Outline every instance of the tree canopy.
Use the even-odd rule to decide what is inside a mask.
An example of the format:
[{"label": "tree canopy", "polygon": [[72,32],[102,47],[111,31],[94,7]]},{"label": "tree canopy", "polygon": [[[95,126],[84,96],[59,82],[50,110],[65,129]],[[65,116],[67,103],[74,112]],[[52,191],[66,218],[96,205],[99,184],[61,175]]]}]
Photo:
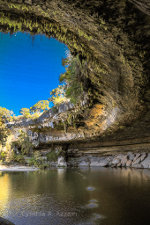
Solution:
[{"label": "tree canopy", "polygon": [[66,97],[66,85],[59,85],[57,88],[53,89],[50,93],[51,97],[49,99],[54,105],[58,105],[62,103],[67,102],[68,100]]}]

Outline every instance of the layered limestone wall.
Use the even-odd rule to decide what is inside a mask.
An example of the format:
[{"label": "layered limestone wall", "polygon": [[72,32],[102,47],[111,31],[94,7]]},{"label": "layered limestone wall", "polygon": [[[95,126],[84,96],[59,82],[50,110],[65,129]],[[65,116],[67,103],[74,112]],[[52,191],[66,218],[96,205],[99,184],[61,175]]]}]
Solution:
[{"label": "layered limestone wall", "polygon": [[138,168],[142,168],[140,169],[146,168],[150,168],[150,152],[149,154],[145,153],[135,153],[129,152],[126,154],[122,154],[106,156],[91,156],[93,155],[78,157],[80,158],[69,158],[67,164],[68,166],[77,167],[123,167]]}]

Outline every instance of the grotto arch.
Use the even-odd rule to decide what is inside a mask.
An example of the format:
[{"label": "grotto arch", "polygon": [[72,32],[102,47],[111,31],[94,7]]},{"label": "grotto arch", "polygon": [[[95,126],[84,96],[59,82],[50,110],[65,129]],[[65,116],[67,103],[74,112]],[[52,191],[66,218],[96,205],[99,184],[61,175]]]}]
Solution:
[{"label": "grotto arch", "polygon": [[[86,61],[87,71],[85,77],[89,82],[87,89],[91,101],[82,110],[78,112],[80,128],[78,131],[74,131],[72,127],[70,132],[75,132],[82,133],[82,139],[100,139],[105,133],[105,139],[112,138],[126,139],[139,136],[139,138],[148,136],[149,106],[150,97],[149,90],[149,51],[150,21],[149,12],[150,6],[144,1],[111,0],[103,1],[95,0],[91,2],[90,0],[83,1],[75,0],[74,1],[62,0],[0,0],[0,30],[6,32],[27,31],[32,34],[41,33],[54,37],[66,44],[73,55],[79,54],[81,60]],[[69,135],[66,141],[70,141]]]}]

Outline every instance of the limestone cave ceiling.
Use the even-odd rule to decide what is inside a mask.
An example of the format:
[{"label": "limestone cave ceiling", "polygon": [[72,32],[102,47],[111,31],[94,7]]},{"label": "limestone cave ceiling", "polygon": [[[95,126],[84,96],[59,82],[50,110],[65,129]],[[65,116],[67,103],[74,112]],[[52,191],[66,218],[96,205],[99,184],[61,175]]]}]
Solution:
[{"label": "limestone cave ceiling", "polygon": [[[79,54],[81,59],[85,59],[87,63],[87,72],[84,77],[89,80],[87,90],[92,100],[91,110],[83,114],[86,119],[85,123],[87,127],[104,131],[112,127],[116,128],[125,127],[137,119],[142,117],[149,121],[149,114],[148,116],[150,98],[149,81],[149,77],[150,65],[149,61],[150,47],[150,0],[69,0],[0,0],[0,31],[6,32],[27,31],[32,34],[41,33],[54,37],[66,44],[74,55]],[[144,126],[148,123],[144,121]]]}]

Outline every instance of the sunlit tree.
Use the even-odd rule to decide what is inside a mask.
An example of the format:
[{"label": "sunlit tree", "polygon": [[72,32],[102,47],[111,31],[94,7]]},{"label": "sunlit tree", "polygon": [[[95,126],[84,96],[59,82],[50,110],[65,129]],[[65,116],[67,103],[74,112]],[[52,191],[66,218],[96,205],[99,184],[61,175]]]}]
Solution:
[{"label": "sunlit tree", "polygon": [[50,108],[49,105],[49,100],[42,100],[38,102],[30,108],[30,111],[33,113],[39,112],[39,113],[49,109]]},{"label": "sunlit tree", "polygon": [[0,118],[2,118],[4,120],[11,120],[13,115],[14,115],[13,111],[11,110],[5,109],[7,108],[0,107]]},{"label": "sunlit tree", "polygon": [[81,81],[85,80],[83,78],[85,71],[83,71],[82,65],[78,56],[74,57],[73,56],[69,56],[69,57],[63,60],[63,65],[67,66],[66,68],[66,72],[62,74],[61,74],[59,79],[61,83],[65,83],[66,84],[66,88],[65,93],[66,98],[69,98],[71,102],[75,104],[79,101],[80,101],[83,96],[84,96],[83,87],[83,82]]},{"label": "sunlit tree", "polygon": [[2,144],[5,140],[6,136],[7,138],[8,133],[8,129],[6,127],[6,122],[11,121],[13,119],[13,115],[14,115],[13,111],[7,109],[2,107],[0,107],[0,143]]},{"label": "sunlit tree", "polygon": [[23,108],[20,110],[20,114],[24,116],[26,118],[30,118],[31,114],[30,113],[30,109],[28,108]]},{"label": "sunlit tree", "polygon": [[53,102],[54,105],[58,105],[62,103],[67,102],[68,100],[65,95],[65,93],[66,85],[60,85],[56,88],[54,89],[50,92],[51,97],[48,99],[52,102]]}]

